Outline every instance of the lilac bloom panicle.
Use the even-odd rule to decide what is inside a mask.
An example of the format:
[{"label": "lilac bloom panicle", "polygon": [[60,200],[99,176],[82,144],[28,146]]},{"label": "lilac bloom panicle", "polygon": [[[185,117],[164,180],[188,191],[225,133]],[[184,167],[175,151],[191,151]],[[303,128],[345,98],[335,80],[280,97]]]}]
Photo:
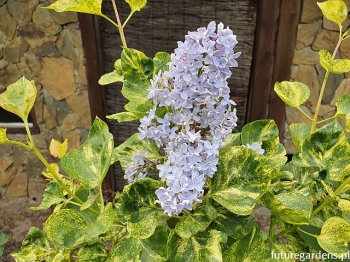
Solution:
[{"label": "lilac bloom panicle", "polygon": [[[187,33],[183,42],[179,41],[178,46],[171,55],[168,71],[158,73],[151,82],[148,98],[152,99],[154,107],[149,114],[140,120],[139,133],[139,139],[154,140],[164,154],[165,160],[155,166],[161,180],[165,181],[166,187],[162,187],[155,191],[158,199],[154,202],[160,204],[166,214],[170,216],[179,214],[184,210],[192,210],[194,204],[201,203],[201,198],[204,193],[205,180],[216,173],[220,146],[222,147],[226,138],[236,126],[237,121],[235,104],[230,98],[227,80],[231,75],[230,67],[238,66],[236,59],[241,53],[233,51],[238,41],[230,28],[225,28],[221,22],[217,26],[214,21],[209,23],[207,27],[200,28],[196,31]],[[137,153],[133,163],[128,166],[125,177],[130,182],[144,178],[147,174],[141,169],[142,162],[147,163],[146,155]],[[167,107],[167,112],[162,118],[155,114],[157,107]]]}]

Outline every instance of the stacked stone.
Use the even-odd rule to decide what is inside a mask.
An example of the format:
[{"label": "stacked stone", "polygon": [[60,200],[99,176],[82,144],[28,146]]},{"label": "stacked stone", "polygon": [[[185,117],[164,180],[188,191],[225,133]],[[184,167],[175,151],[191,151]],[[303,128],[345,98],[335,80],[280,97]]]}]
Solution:
[{"label": "stacked stone", "polygon": [[[40,129],[40,134],[34,135],[34,139],[38,142],[38,146],[46,156],[50,157],[47,151],[48,146],[52,138],[62,141],[68,139],[69,148],[75,148],[85,141],[91,123],[87,87],[87,82],[85,68],[85,62],[77,13],[70,12],[59,13],[41,8],[41,6],[46,6],[55,1],[23,0],[0,0],[0,92],[4,91],[7,86],[15,82],[22,76],[35,81],[38,91],[38,95],[34,107],[37,123]],[[41,173],[43,166],[34,156],[21,148],[8,146],[0,146],[0,197],[8,198],[26,196],[37,199],[42,196],[45,186]],[[25,143],[26,136],[18,134],[9,134],[8,138],[21,140]]]},{"label": "stacked stone", "polygon": [[[316,0],[304,0],[301,20],[298,29],[296,48],[293,59],[292,66],[291,80],[301,82],[307,84],[310,88],[311,94],[309,99],[301,108],[311,117],[315,111],[320,90],[324,77],[325,71],[319,64],[319,57],[318,52],[323,49],[328,49],[332,54],[338,41],[339,29],[337,25],[323,17]],[[319,114],[319,120],[327,119],[336,113],[335,102],[339,95],[350,93],[350,73],[340,75],[330,74],[326,87]],[[287,106],[286,109],[286,130],[288,130],[288,125],[292,123],[299,122],[310,124],[310,120],[298,110]],[[345,40],[341,46],[336,58],[350,59],[350,40]],[[286,131],[284,135],[284,144],[288,153],[293,154],[296,150],[291,140],[290,132]],[[343,32],[350,26],[348,19],[343,24]],[[348,10],[350,10],[350,0],[345,0]]]}]

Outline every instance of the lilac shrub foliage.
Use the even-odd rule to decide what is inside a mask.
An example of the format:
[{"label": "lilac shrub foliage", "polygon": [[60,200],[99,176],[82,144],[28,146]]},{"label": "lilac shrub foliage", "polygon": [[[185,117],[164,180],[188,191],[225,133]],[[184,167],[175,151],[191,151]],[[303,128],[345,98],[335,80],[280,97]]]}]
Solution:
[{"label": "lilac shrub foliage", "polygon": [[[162,187],[156,191],[157,201],[169,216],[181,213],[185,209],[190,211],[195,203],[200,203],[206,178],[214,176],[218,161],[219,149],[223,144],[227,135],[231,134],[237,123],[235,104],[230,98],[227,80],[231,75],[230,67],[237,67],[238,65],[235,59],[240,56],[240,52],[233,52],[237,42],[236,37],[231,29],[227,28],[221,23],[210,22],[207,28],[200,28],[194,32],[189,32],[184,42],[178,42],[178,47],[172,55],[169,70],[164,72],[160,71],[151,84],[148,97],[153,100],[153,109],[149,111],[148,115],[141,119],[139,139],[154,140],[160,148],[164,151],[166,158],[165,162],[156,165],[160,179],[166,182],[166,188]],[[147,152],[137,152],[133,158],[134,162],[127,167],[125,178],[130,182],[146,178],[148,167]],[[157,115],[157,108],[166,108],[166,114],[161,117]]]}]

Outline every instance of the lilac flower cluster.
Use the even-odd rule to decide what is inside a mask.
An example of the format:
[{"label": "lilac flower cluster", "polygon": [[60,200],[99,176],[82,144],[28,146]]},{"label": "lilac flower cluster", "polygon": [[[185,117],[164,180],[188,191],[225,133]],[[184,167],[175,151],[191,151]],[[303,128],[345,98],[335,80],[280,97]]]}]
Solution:
[{"label": "lilac flower cluster", "polygon": [[[219,149],[224,143],[225,138],[229,135],[236,126],[237,119],[234,107],[235,103],[230,99],[227,79],[231,76],[230,67],[238,67],[236,59],[241,53],[234,53],[233,49],[237,43],[236,37],[229,28],[224,29],[222,22],[217,27],[215,22],[210,22],[207,28],[200,28],[195,32],[189,32],[184,42],[178,42],[178,47],[171,56],[171,60],[168,71],[159,73],[151,83],[148,96],[153,100],[154,108],[149,111],[148,115],[141,119],[139,139],[153,139],[166,155],[166,162],[156,165],[160,179],[166,182],[166,188],[162,187],[156,191],[157,201],[169,216],[181,213],[184,209],[191,210],[195,203],[200,203],[204,192],[205,179],[213,176],[217,169]],[[168,109],[163,117],[157,116],[156,109],[161,107]],[[133,178],[132,171],[129,177]],[[143,163],[139,158],[138,163]]]}]

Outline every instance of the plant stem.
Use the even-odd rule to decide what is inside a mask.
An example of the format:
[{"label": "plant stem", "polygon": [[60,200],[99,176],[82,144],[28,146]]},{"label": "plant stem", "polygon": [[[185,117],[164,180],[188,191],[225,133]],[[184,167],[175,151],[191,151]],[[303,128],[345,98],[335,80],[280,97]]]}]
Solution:
[{"label": "plant stem", "polygon": [[99,188],[100,202],[101,206],[100,210],[102,211],[100,212],[103,212],[105,207],[104,204],[104,200],[102,190],[102,184]]},{"label": "plant stem", "polygon": [[329,117],[329,118],[318,121],[317,124],[318,124],[331,120],[335,118],[335,116],[331,116],[333,117]]},{"label": "plant stem", "polygon": [[[59,177],[58,175],[53,168],[47,161],[36,147],[32,136],[29,127],[27,119],[23,119],[28,137],[29,139],[29,146],[26,145],[18,142],[19,143],[13,143],[24,147],[35,154],[39,159],[45,166],[50,173],[51,173],[54,178],[59,184],[74,200],[80,204],[81,204],[85,203],[73,193],[62,181]],[[90,211],[96,214],[100,214],[99,212],[91,208],[89,208]]]},{"label": "plant stem", "polygon": [[[318,213],[320,211],[328,204],[331,199],[329,196],[328,198],[323,201],[316,209],[312,212],[311,217]],[[337,188],[338,189],[334,191],[334,194],[335,196],[339,194],[343,189],[346,185],[350,183],[350,176]]]},{"label": "plant stem", "polygon": [[305,112],[299,107],[298,106],[298,110],[304,114],[311,122],[312,120],[312,118]]},{"label": "plant stem", "polygon": [[132,10],[129,15],[125,21],[124,22],[122,26],[124,28],[134,13]]},{"label": "plant stem", "polygon": [[315,112],[314,117],[312,120],[311,131],[311,133],[314,133],[316,130],[317,119],[318,117],[321,104],[325,89],[326,85],[330,72],[330,71],[327,70],[323,81],[320,93],[317,104]]},{"label": "plant stem", "polygon": [[117,27],[121,38],[122,44],[124,48],[127,48],[126,40],[125,39],[123,27],[120,20],[119,15],[115,1],[116,0],[112,0],[112,2],[113,6],[117,21],[117,25],[118,25]]},{"label": "plant stem", "polygon": [[280,232],[273,237],[275,239],[280,237],[286,234],[287,233],[291,232],[292,231],[293,231],[299,227],[298,225],[294,225],[294,226],[289,227],[286,229]]}]

